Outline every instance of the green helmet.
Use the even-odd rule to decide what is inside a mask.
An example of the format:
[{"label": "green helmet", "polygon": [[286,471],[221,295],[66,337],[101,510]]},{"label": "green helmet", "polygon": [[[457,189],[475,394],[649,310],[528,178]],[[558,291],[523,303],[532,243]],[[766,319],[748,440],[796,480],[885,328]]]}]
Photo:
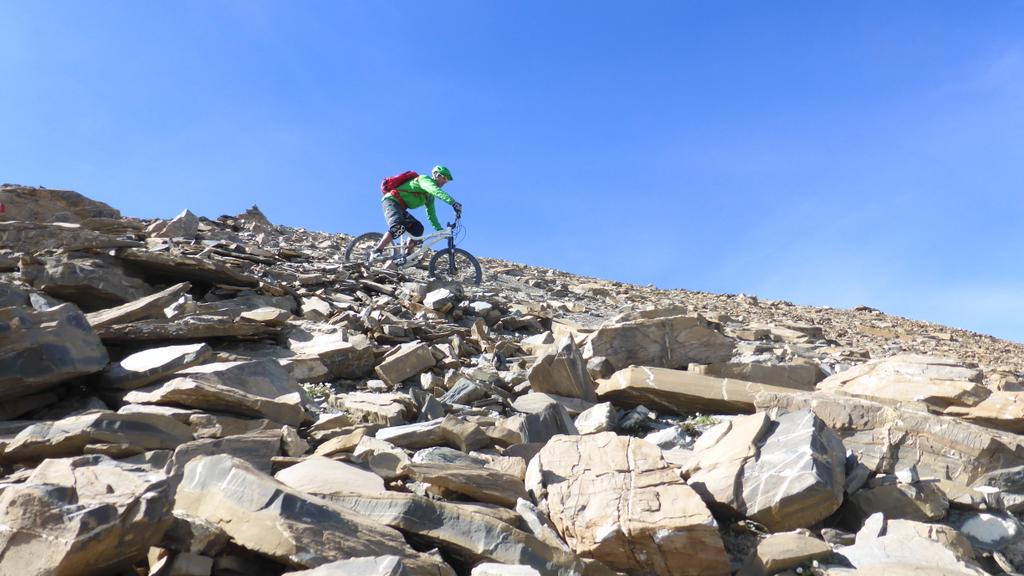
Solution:
[{"label": "green helmet", "polygon": [[445,167],[441,165],[436,165],[432,170],[432,175],[435,179],[439,175],[443,175],[448,181],[452,181],[453,179],[450,171]]}]

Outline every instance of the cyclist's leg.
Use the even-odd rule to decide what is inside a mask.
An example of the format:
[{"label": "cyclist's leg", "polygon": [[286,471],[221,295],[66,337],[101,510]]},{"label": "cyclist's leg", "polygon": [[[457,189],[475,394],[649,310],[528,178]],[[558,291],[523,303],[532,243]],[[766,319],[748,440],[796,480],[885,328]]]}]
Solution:
[{"label": "cyclist's leg", "polygon": [[399,237],[404,233],[405,229],[403,225],[405,218],[408,214],[406,210],[400,206],[397,202],[390,200],[386,200],[381,203],[384,215],[389,228],[387,233],[383,236],[378,244],[372,251],[378,252],[391,243],[394,238]]},{"label": "cyclist's leg", "polygon": [[[419,237],[423,235],[424,231],[424,225],[407,211],[405,212],[406,218],[402,224],[406,231],[408,231],[412,236]],[[411,240],[405,253],[408,254],[415,250],[419,243],[417,240]]]}]

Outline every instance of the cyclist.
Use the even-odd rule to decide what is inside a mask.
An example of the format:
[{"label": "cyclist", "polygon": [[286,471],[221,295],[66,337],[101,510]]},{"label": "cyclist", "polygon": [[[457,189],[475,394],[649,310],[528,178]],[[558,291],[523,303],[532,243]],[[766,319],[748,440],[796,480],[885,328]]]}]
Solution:
[{"label": "cyclist", "polygon": [[[368,260],[374,259],[384,247],[407,231],[414,236],[423,236],[424,225],[409,213],[409,209],[425,206],[428,218],[435,230],[442,230],[435,211],[434,199],[437,198],[452,206],[457,216],[461,216],[462,205],[441,189],[445,184],[453,180],[451,173],[445,166],[437,165],[432,170],[430,176],[424,175],[412,179],[400,185],[382,198],[382,206],[385,218],[389,228],[376,247],[369,252]],[[411,252],[418,245],[418,241],[412,241],[407,249]]]}]

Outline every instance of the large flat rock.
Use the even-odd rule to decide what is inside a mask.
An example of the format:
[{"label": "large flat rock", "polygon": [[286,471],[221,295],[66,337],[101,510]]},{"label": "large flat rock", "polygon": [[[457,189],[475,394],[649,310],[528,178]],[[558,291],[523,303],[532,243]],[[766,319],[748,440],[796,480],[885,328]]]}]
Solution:
[{"label": "large flat rock", "polygon": [[130,390],[142,387],[157,381],[176,372],[202,363],[212,356],[212,348],[204,342],[147,349],[128,356],[119,362],[111,364],[101,376],[101,387],[119,390]]},{"label": "large flat rock", "polygon": [[56,298],[75,303],[85,311],[95,311],[133,301],[152,293],[153,289],[137,274],[128,271],[120,260],[109,256],[74,253],[67,255],[22,258],[20,269],[22,278],[32,286]]},{"label": "large flat rock", "polygon": [[730,573],[729,563],[713,517],[700,497],[662,457],[658,447],[641,440],[608,432],[584,436],[556,436],[530,461],[526,482],[535,498],[545,497],[552,523],[571,548],[582,556],[593,558],[620,572],[665,575],[725,575]]},{"label": "large flat rock", "polygon": [[80,310],[72,304],[66,304],[44,311],[13,307],[0,309],[0,404],[48,390],[69,379],[98,372],[105,367],[109,359],[106,349],[90,327]]},{"label": "large flat rock", "polygon": [[467,563],[486,561],[528,565],[546,575],[555,575],[581,573],[581,561],[572,554],[543,542],[530,534],[489,516],[473,512],[455,504],[411,494],[392,492],[383,492],[376,495],[336,494],[323,496],[337,505],[437,546]]},{"label": "large flat rock", "polygon": [[175,503],[175,510],[201,518],[223,529],[237,545],[286,565],[298,568],[313,568],[339,559],[393,555],[407,559],[412,568],[437,575],[453,574],[446,565],[411,549],[398,531],[341,507],[288,487],[265,474],[258,472],[245,462],[226,455],[200,457],[186,464],[182,483],[178,486]]},{"label": "large flat rock", "polygon": [[180,371],[176,377],[162,384],[138,389],[125,395],[124,400],[131,403],[175,406],[225,412],[245,416],[270,419],[283,424],[298,426],[308,417],[302,404],[303,393],[290,374],[273,359],[243,362],[221,362],[197,366]]},{"label": "large flat rock", "polygon": [[31,254],[46,250],[63,250],[67,251],[141,246],[142,243],[90,230],[78,224],[64,223],[47,223],[16,221],[0,221],[0,245],[24,254]]},{"label": "large flat rock", "polygon": [[586,363],[571,337],[567,337],[560,341],[556,349],[539,357],[531,367],[528,374],[531,389],[538,393],[547,393],[567,397],[581,399],[588,402],[596,402],[595,384],[586,367]]},{"label": "large flat rock", "polygon": [[184,295],[191,288],[191,284],[187,282],[182,282],[160,291],[118,306],[97,311],[87,314],[88,322],[94,329],[98,329],[117,324],[125,324],[144,319],[166,319],[165,309]]},{"label": "large flat rock", "polygon": [[952,406],[974,406],[986,398],[990,392],[983,384],[983,373],[978,369],[966,367],[957,360],[916,355],[899,355],[883,359],[870,361],[834,375],[819,383],[818,390],[840,393],[889,404],[921,402],[939,411]]},{"label": "large flat rock", "polygon": [[107,204],[87,197],[74,191],[35,187],[3,185],[0,189],[0,201],[6,205],[6,211],[0,214],[0,221],[18,220],[28,222],[58,222],[75,223],[94,218],[104,218],[117,219],[121,218],[120,212]]},{"label": "large flat rock", "polygon": [[759,392],[790,393],[793,389],[731,379],[708,376],[688,371],[649,367],[632,366],[618,371],[609,378],[598,381],[597,395],[603,400],[610,400],[617,405],[630,406],[642,405],[646,407],[678,414],[697,412],[717,414],[749,414],[755,412],[755,397]]},{"label": "large flat rock", "polygon": [[108,449],[119,455],[131,455],[150,450],[169,450],[193,439],[190,427],[169,416],[154,414],[119,414],[111,412],[92,412],[51,422],[40,422],[23,429],[8,443],[0,457],[1,462],[30,462],[53,458],[80,455],[87,451],[102,452]]}]

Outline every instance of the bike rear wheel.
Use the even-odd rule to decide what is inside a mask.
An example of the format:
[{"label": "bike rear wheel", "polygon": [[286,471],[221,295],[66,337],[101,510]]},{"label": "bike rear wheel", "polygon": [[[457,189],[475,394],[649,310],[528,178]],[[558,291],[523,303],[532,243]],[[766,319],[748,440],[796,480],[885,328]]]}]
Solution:
[{"label": "bike rear wheel", "polygon": [[[377,232],[368,232],[354,238],[347,244],[344,254],[344,261],[366,263],[369,254],[379,243],[384,234]],[[379,257],[374,260],[379,265],[391,260],[397,253],[397,249],[393,244],[389,244],[382,249]]]},{"label": "bike rear wheel", "polygon": [[482,280],[482,269],[476,258],[468,252],[459,248],[446,248],[435,253],[430,262],[428,270],[429,275],[442,280],[465,282],[480,284]]}]

